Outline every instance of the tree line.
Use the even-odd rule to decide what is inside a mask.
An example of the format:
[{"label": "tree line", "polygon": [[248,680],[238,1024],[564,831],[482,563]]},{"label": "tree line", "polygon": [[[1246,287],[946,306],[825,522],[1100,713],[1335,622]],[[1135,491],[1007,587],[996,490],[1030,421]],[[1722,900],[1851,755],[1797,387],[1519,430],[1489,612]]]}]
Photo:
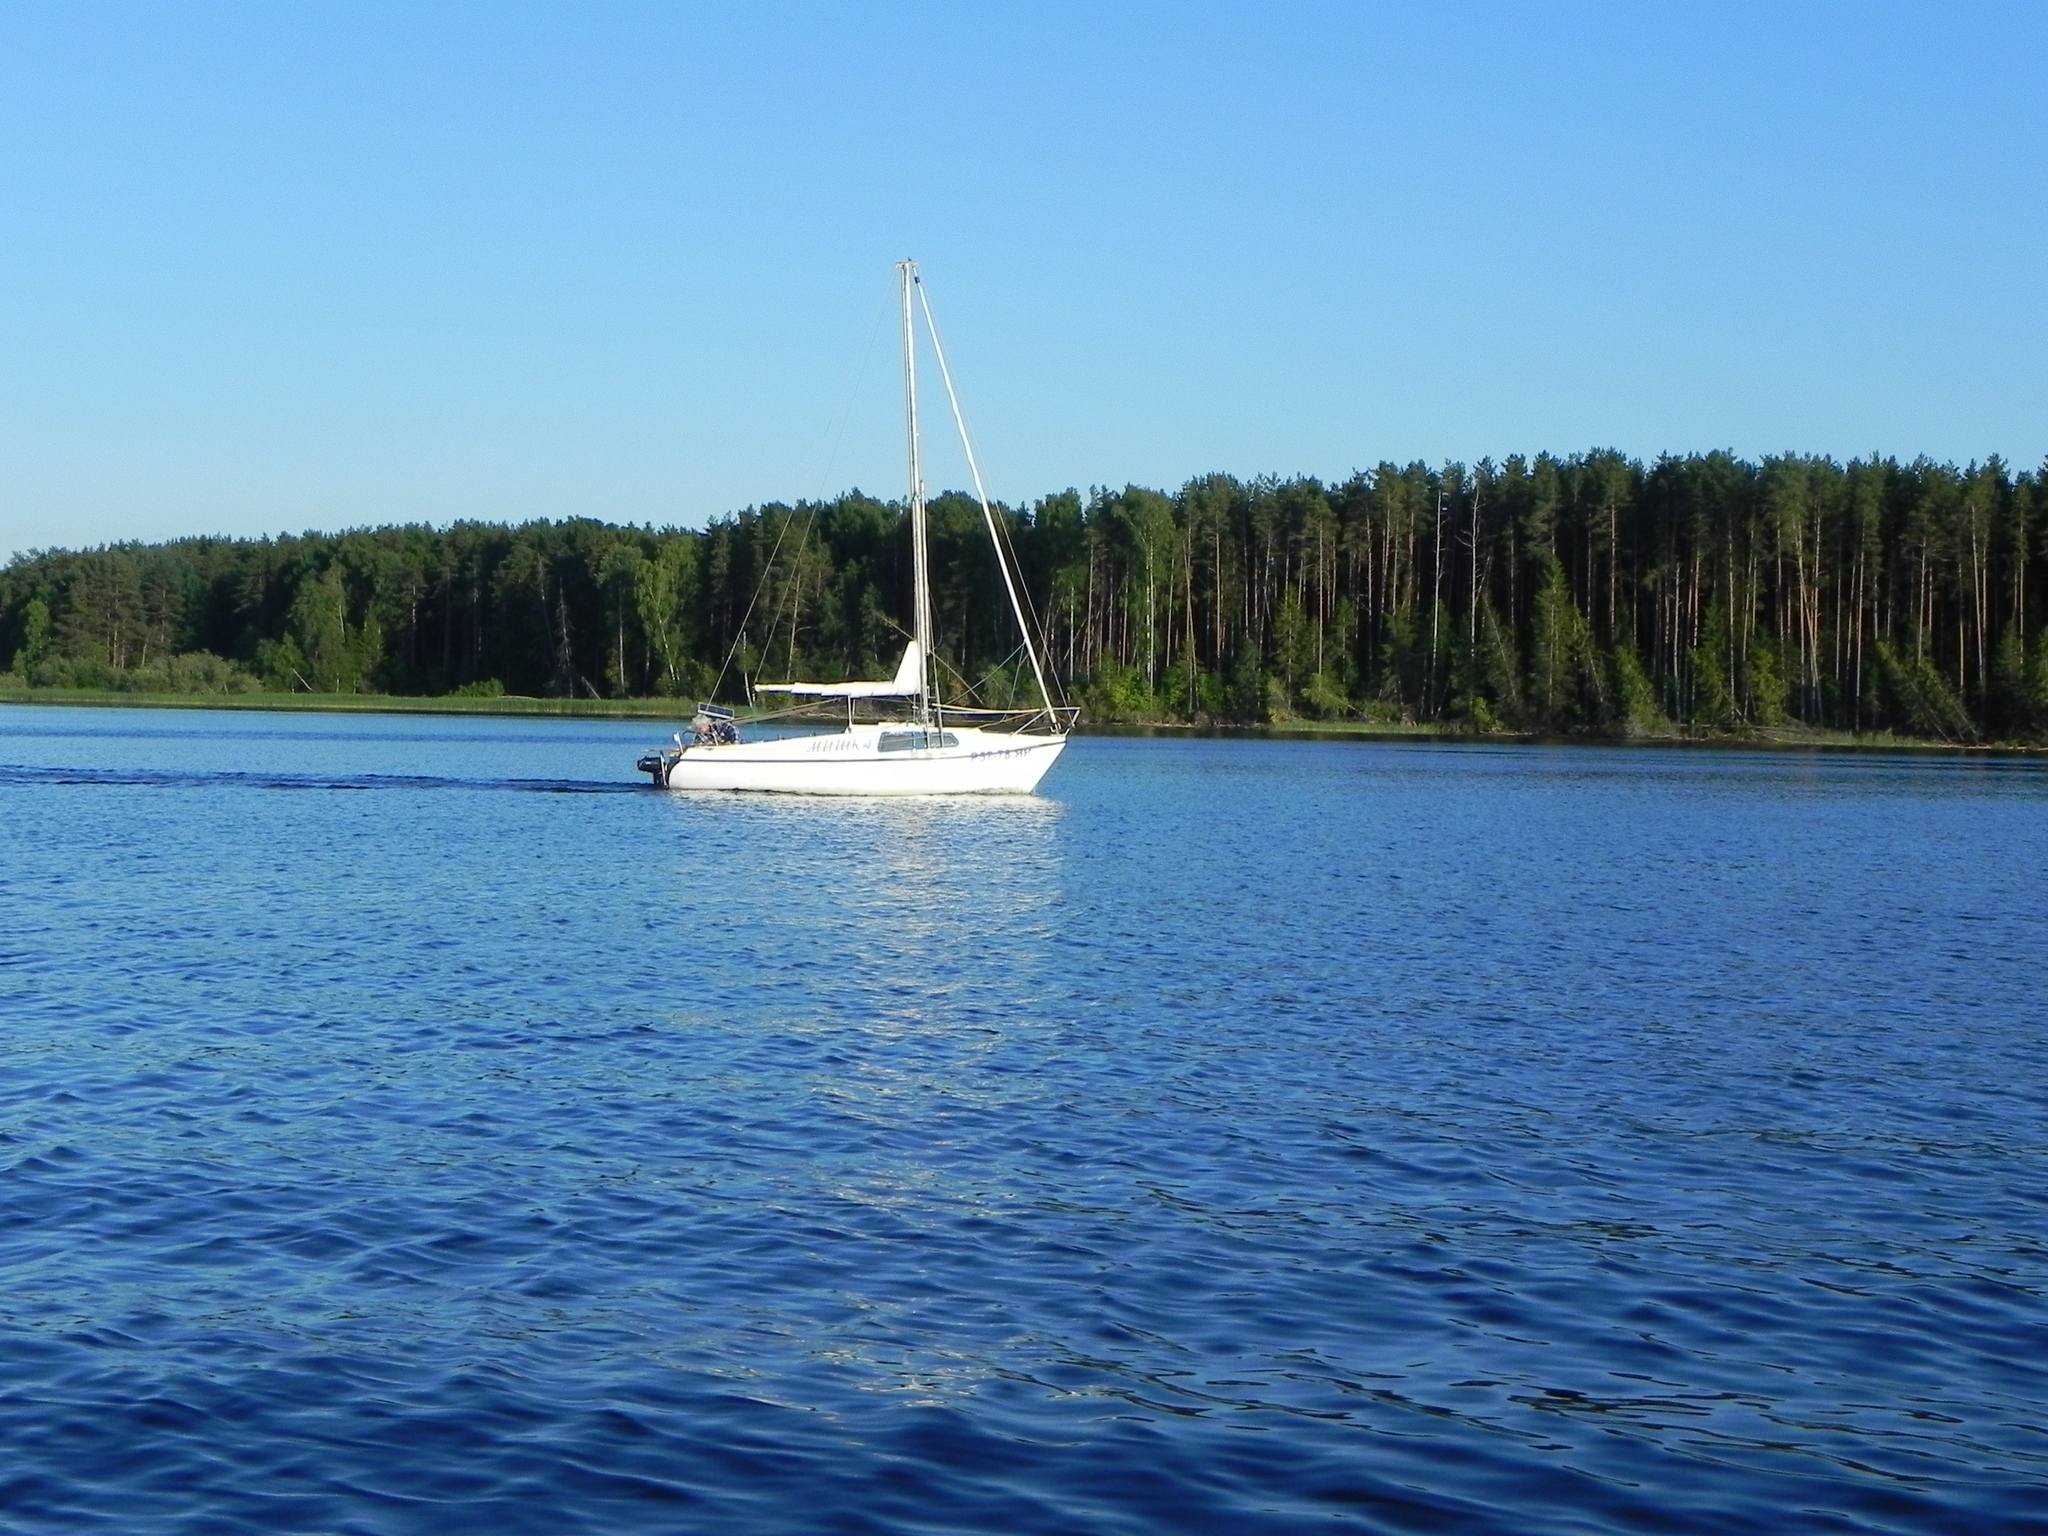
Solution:
[{"label": "tree line", "polygon": [[[1545,732],[1635,735],[1804,725],[1964,742],[2048,737],[2048,608],[2033,596],[2048,573],[2048,470],[1787,455],[1750,462],[1722,452],[1642,461],[1598,451],[1442,467],[1384,464],[1346,480],[1197,478],[1173,494],[1141,488],[1058,494],[997,512],[1059,680],[1093,718],[1230,721],[1352,717]],[[905,508],[854,492],[823,502],[755,507],[691,531],[573,521],[390,527],[261,539],[206,538],[21,555],[0,572],[0,650],[8,686],[104,688],[745,699],[748,679],[881,677],[893,671],[909,616],[910,553]],[[977,504],[952,492],[930,502],[935,617],[949,695],[1002,707],[1025,697],[1028,675]]]}]

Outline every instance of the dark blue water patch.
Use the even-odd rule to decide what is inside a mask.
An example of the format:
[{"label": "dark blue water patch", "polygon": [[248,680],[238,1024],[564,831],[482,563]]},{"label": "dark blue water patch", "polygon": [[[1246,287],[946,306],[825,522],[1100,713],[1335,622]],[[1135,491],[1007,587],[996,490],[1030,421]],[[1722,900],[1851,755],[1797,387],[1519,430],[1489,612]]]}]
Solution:
[{"label": "dark blue water patch", "polygon": [[0,766],[0,788],[35,785],[141,789],[228,789],[427,792],[441,790],[495,791],[556,794],[601,794],[631,792],[646,786],[605,780],[507,779],[471,778],[414,774],[364,774],[337,776],[303,773],[252,773],[223,770],[200,771],[176,769]]},{"label": "dark blue water patch", "polygon": [[[183,724],[105,781],[105,735],[9,736],[0,721],[0,1522],[6,1532],[1329,1531],[2040,1531],[2048,1464],[2048,1091],[2040,1019],[2045,782],[2030,766],[1521,749],[1081,739],[1031,801],[798,803],[648,792],[630,767],[646,729],[603,722],[347,729],[251,735],[234,716]],[[533,784],[618,787],[618,794],[495,792]]]}]

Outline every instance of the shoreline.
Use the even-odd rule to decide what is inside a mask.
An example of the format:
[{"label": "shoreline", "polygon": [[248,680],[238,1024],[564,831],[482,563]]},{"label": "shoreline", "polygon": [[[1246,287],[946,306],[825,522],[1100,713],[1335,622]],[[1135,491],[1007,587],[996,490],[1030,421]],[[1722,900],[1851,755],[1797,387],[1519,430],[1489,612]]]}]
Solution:
[{"label": "shoreline", "polygon": [[[1296,720],[1264,723],[1100,722],[1077,727],[1080,735],[1211,739],[1334,740],[1429,743],[1445,745],[1528,745],[1854,753],[1907,753],[1945,756],[2048,757],[2048,746],[2019,743],[1960,743],[1802,728],[1764,728],[1745,734],[1631,736],[1567,735],[1506,731],[1480,733],[1442,724]],[[148,694],[90,690],[26,689],[0,691],[0,705],[318,713],[684,721],[694,706],[679,699],[553,699],[511,695],[493,697],[281,694]]]},{"label": "shoreline", "polygon": [[1504,731],[1481,733],[1434,725],[1333,721],[1287,721],[1260,724],[1106,723],[1080,726],[1078,734],[1104,736],[1150,736],[1204,739],[1343,740],[1469,746],[1522,746],[1866,754],[1912,754],[2014,758],[2048,757],[2048,745],[2009,742],[1959,743],[1884,735],[1857,735],[1847,732],[1765,727],[1745,734],[1631,736]]}]

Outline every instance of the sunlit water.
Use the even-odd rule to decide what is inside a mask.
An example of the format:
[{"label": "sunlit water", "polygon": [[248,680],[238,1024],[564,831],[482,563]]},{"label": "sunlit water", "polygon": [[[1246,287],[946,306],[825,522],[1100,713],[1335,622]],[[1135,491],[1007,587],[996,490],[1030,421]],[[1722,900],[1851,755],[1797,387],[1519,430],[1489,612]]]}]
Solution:
[{"label": "sunlit water", "polygon": [[8,709],[0,730],[0,1530],[25,1533],[1262,1532],[2048,1531],[2048,1054],[2043,1047],[2048,777],[2036,764],[1643,751],[1078,739],[1035,800],[841,803],[658,794],[632,773],[645,725]]}]

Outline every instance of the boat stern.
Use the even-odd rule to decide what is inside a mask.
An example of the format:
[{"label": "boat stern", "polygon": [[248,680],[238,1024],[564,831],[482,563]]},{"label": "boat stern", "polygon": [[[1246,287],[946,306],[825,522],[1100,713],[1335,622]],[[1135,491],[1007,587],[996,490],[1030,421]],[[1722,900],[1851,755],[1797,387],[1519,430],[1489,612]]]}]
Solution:
[{"label": "boat stern", "polygon": [[637,770],[649,774],[654,788],[667,788],[670,771],[681,758],[683,749],[676,745],[643,755],[636,763]]}]

